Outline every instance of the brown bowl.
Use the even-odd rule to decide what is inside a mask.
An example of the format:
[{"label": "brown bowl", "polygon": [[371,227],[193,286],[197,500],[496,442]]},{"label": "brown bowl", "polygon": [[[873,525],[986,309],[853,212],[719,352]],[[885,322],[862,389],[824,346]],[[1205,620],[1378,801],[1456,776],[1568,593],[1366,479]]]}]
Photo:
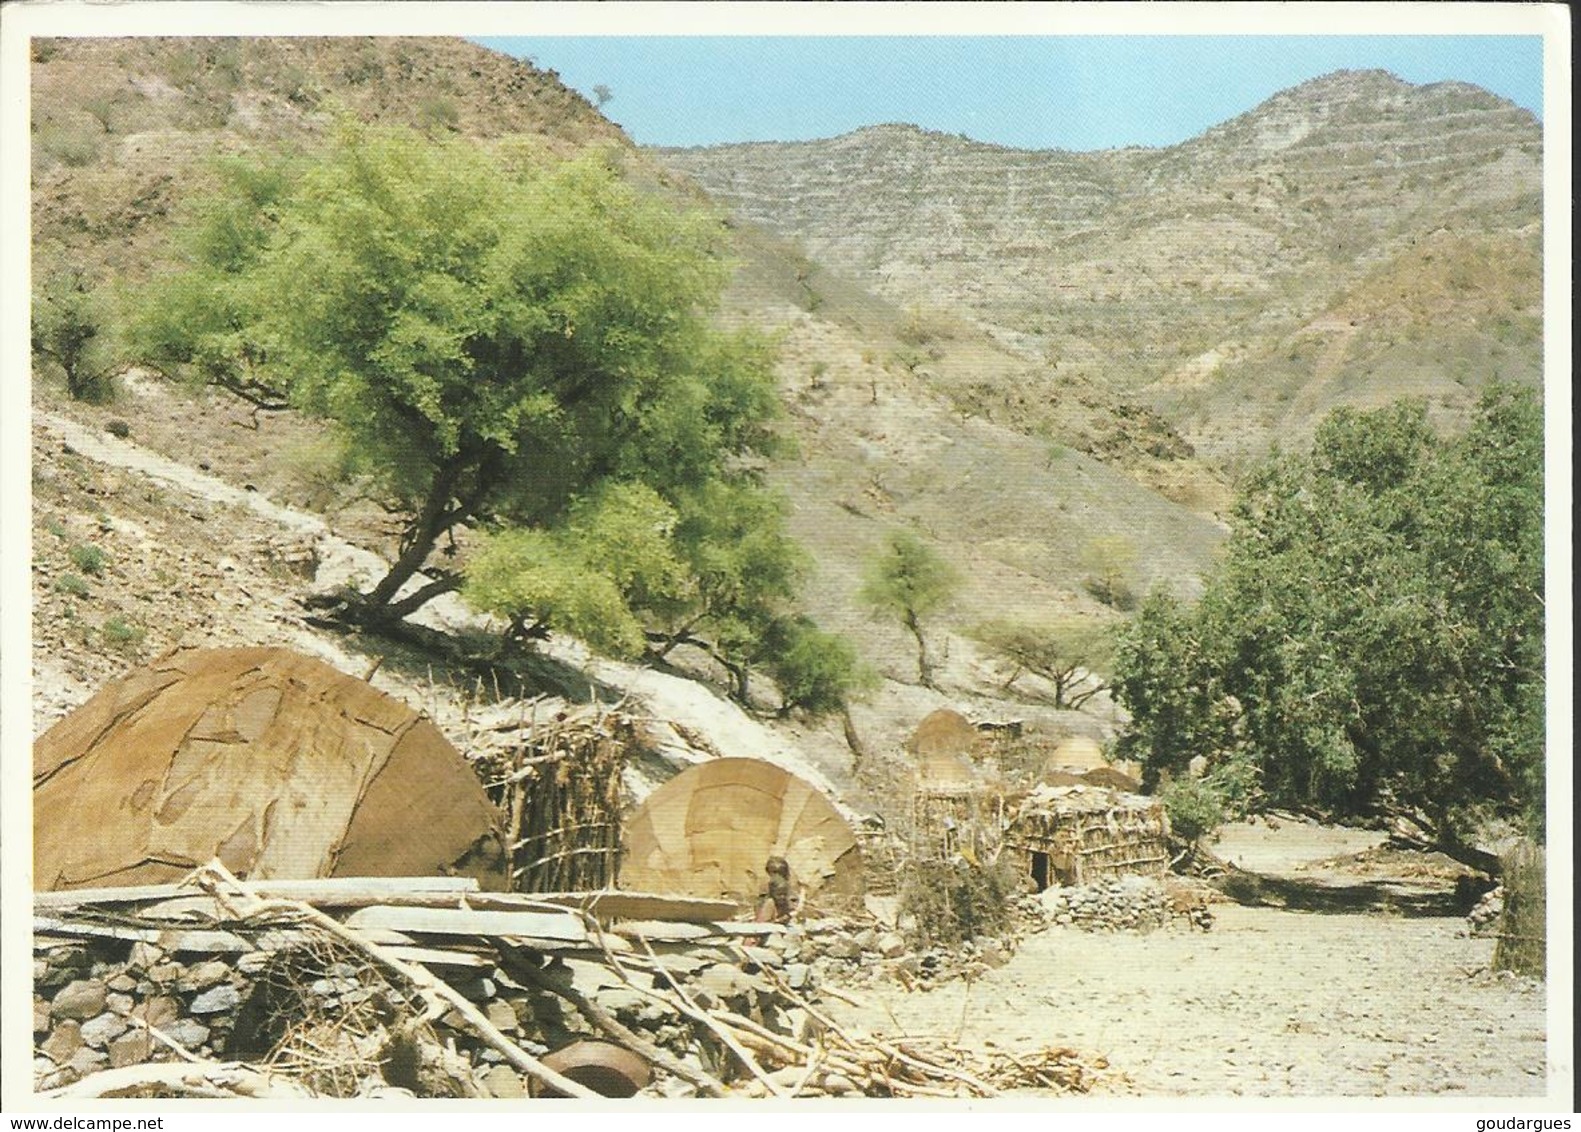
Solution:
[{"label": "brown bowl", "polygon": [[[551,1053],[542,1059],[545,1066],[605,1097],[626,1098],[633,1096],[650,1082],[650,1068],[645,1060],[621,1046],[599,1040],[585,1040],[573,1043]],[[562,1094],[545,1086],[540,1095],[546,1097],[558,1097]]]}]

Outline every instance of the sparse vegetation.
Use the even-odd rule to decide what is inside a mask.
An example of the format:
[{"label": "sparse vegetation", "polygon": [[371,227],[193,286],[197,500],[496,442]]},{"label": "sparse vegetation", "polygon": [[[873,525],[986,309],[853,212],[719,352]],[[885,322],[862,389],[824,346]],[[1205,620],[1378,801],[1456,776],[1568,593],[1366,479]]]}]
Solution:
[{"label": "sparse vegetation", "polygon": [[101,633],[106,643],[112,647],[124,651],[135,651],[142,643],[146,635],[146,630],[142,627],[129,622],[121,616],[114,616],[105,621],[101,628]]},{"label": "sparse vegetation", "polygon": [[58,592],[71,597],[85,598],[90,595],[90,588],[85,580],[76,574],[66,573],[57,577],[52,587]]},{"label": "sparse vegetation", "polygon": [[69,549],[68,556],[76,567],[84,573],[94,577],[102,574],[106,563],[106,556],[102,550],[90,544],[76,544]]},{"label": "sparse vegetation", "polygon": [[909,923],[908,939],[915,948],[952,947],[973,939],[1001,936],[1011,928],[1011,904],[1018,891],[1019,879],[1005,860],[979,866],[959,858],[953,861],[915,860],[906,863],[901,881],[899,911],[902,923]]},{"label": "sparse vegetation", "polygon": [[896,617],[916,641],[918,652],[918,673],[921,684],[934,687],[934,671],[921,621],[943,607],[954,595],[960,584],[960,575],[942,557],[909,531],[895,531],[887,538],[882,553],[869,563],[866,578],[859,595],[861,600],[876,611]]},{"label": "sparse vegetation", "polygon": [[1081,553],[1082,566],[1087,572],[1085,583],[1087,589],[1097,599],[1118,610],[1130,610],[1135,604],[1134,577],[1139,558],[1137,546],[1128,535],[1103,535],[1089,540],[1083,547]]}]

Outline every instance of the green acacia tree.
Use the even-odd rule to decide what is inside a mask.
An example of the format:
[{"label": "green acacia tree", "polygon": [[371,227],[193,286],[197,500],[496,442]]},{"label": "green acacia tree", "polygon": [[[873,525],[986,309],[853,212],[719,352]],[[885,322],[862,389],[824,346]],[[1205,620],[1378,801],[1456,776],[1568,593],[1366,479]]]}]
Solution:
[{"label": "green acacia tree", "polygon": [[1157,769],[1179,770],[1194,755],[1246,761],[1257,768],[1263,793],[1273,804],[1315,805],[1338,816],[1389,814],[1410,817],[1449,853],[1482,863],[1469,841],[1483,819],[1521,814],[1540,829],[1543,792],[1542,424],[1540,406],[1530,390],[1499,386],[1488,392],[1470,429],[1446,441],[1432,432],[1422,405],[1403,404],[1372,412],[1338,411],[1319,428],[1310,455],[1274,457],[1250,477],[1240,494],[1225,558],[1194,610],[1157,597],[1147,603],[1119,650],[1116,691],[1134,719],[1121,750]]},{"label": "green acacia tree", "polygon": [[55,367],[64,378],[68,395],[77,401],[100,402],[108,400],[113,392],[112,376],[119,357],[114,345],[115,323],[112,307],[103,288],[96,286],[83,271],[67,267],[48,271],[36,287],[32,298],[30,332],[33,361]]},{"label": "green acacia tree", "polygon": [[783,712],[798,708],[814,712],[836,711],[863,682],[863,672],[850,645],[796,612],[796,596],[806,559],[785,531],[783,501],[752,483],[713,480],[700,490],[684,492],[677,508],[647,485],[624,483],[605,488],[597,497],[573,507],[568,523],[552,531],[512,529],[491,536],[470,564],[464,595],[476,606],[510,619],[514,633],[530,636],[548,629],[574,634],[602,653],[661,662],[682,644],[703,650],[727,671],[732,698],[750,704],[752,671],[766,669],[779,689]]},{"label": "green acacia tree", "polygon": [[[280,187],[260,175],[221,197],[235,239],[199,231],[192,269],[167,283],[150,318],[161,355],[207,376],[234,372],[333,422],[407,519],[392,569],[355,600],[350,611],[368,621],[399,619],[462,582],[462,573],[434,561],[437,543],[459,526],[553,531],[607,484],[645,483],[672,504],[711,481],[749,478],[740,468],[773,449],[776,403],[768,344],[752,334],[719,332],[709,320],[727,276],[721,227],[707,216],[681,213],[627,185],[604,155],[557,162],[522,144],[486,150],[460,139],[431,140],[409,131],[345,126],[333,147]],[[402,593],[415,574],[426,568],[433,580]]]},{"label": "green acacia tree", "polygon": [[859,592],[859,599],[878,612],[896,617],[913,637],[917,643],[919,679],[925,687],[934,687],[934,671],[921,621],[947,604],[959,588],[960,577],[957,571],[915,535],[906,531],[895,531],[886,539],[883,551],[869,564],[865,581]]},{"label": "green acacia tree", "polygon": [[1006,691],[1026,672],[1042,678],[1053,686],[1055,709],[1078,709],[1108,686],[1108,674],[1113,662],[1115,624],[1091,618],[1069,618],[1043,622],[993,621],[977,627],[972,636],[1012,668],[1003,685]]}]

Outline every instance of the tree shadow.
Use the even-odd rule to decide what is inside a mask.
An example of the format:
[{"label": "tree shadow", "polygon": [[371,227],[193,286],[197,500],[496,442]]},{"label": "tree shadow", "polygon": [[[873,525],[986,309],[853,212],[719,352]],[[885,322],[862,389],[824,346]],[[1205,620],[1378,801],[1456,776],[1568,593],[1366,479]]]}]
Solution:
[{"label": "tree shadow", "polygon": [[1341,882],[1254,873],[1231,866],[1213,882],[1219,890],[1236,902],[1249,907],[1273,907],[1287,910],[1331,914],[1389,913],[1409,917],[1459,917],[1468,914],[1476,900],[1461,886],[1446,882],[1431,885],[1390,878]]}]

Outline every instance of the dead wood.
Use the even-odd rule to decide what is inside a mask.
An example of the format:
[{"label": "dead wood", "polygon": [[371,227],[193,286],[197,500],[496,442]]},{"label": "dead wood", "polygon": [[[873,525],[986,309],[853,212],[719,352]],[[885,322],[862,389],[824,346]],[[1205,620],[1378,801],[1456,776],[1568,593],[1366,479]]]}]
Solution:
[{"label": "dead wood", "polygon": [[72,1084],[39,1094],[43,1099],[84,1100],[136,1096],[211,1098],[300,1099],[313,1095],[288,1081],[274,1078],[241,1063],[190,1062],[180,1063],[163,1062],[134,1065],[102,1071],[83,1078]]},{"label": "dead wood", "polygon": [[213,861],[198,873],[198,883],[218,897],[225,898],[224,889],[247,900],[245,915],[255,919],[262,916],[281,915],[300,918],[352,946],[377,964],[397,974],[437,1007],[440,1002],[459,1013],[481,1038],[500,1053],[514,1067],[567,1096],[593,1099],[597,1094],[551,1069],[524,1050],[496,1027],[466,998],[421,967],[393,957],[381,947],[370,943],[327,915],[301,902],[259,899],[218,861]]},{"label": "dead wood", "polygon": [[531,953],[501,941],[498,949],[502,964],[508,973],[542,991],[553,994],[567,1001],[586,1020],[614,1041],[668,1072],[694,1085],[706,1096],[723,1097],[727,1092],[725,1086],[715,1078],[675,1057],[656,1044],[647,1040],[620,1022],[590,998],[570,985],[560,985],[548,978],[536,964]]}]

